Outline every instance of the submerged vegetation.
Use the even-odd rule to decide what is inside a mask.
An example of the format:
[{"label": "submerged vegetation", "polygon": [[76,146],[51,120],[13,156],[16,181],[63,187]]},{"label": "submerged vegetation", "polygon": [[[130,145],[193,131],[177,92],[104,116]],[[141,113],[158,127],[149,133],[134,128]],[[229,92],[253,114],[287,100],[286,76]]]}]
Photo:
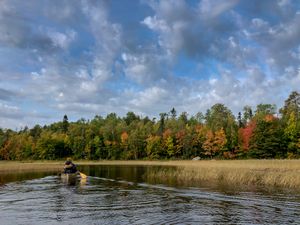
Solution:
[{"label": "submerged vegetation", "polygon": [[80,119],[76,122],[69,122],[66,114],[62,121],[43,126],[37,125],[30,129],[26,127],[18,131],[0,128],[0,160],[49,160],[62,159],[68,156],[78,159],[98,160],[111,159],[135,160],[140,159],[190,159],[196,156],[206,159],[235,159],[256,158],[260,159],[275,158],[299,158],[300,154],[300,93],[292,92],[278,113],[275,105],[267,104],[258,104],[255,110],[248,106],[244,107],[243,112],[238,113],[237,118],[224,104],[214,104],[204,115],[200,112],[190,117],[185,111],[178,116],[174,108],[167,113],[161,113],[159,119],[139,116],[132,112],[128,112],[126,116],[120,119],[114,112],[104,118],[97,115],[91,120]]}]

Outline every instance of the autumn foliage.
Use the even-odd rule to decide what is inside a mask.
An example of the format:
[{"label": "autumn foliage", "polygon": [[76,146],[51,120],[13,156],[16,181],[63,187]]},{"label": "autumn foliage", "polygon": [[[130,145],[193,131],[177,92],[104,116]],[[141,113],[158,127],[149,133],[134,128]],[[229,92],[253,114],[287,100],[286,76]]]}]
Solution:
[{"label": "autumn foliage", "polygon": [[250,121],[252,122],[248,123],[246,127],[242,128],[239,129],[239,136],[241,147],[243,151],[247,152],[249,149],[250,140],[256,126],[256,122],[254,121]]},{"label": "autumn foliage", "polygon": [[185,112],[178,116],[174,108],[168,113],[160,113],[159,119],[138,116],[130,111],[125,117],[121,118],[114,113],[108,114],[105,118],[98,115],[91,120],[81,119],[75,122],[69,122],[65,114],[62,121],[43,126],[37,125],[30,129],[26,127],[18,131],[13,131],[9,129],[0,129],[0,160],[46,159],[60,159],[71,156],[75,159],[190,159],[196,156],[203,158],[223,158],[227,159],[236,158],[296,158],[300,156],[300,96],[297,92],[293,92],[279,111],[280,115],[276,114],[276,106],[269,104],[258,104],[253,114],[250,106],[244,106],[244,113],[239,113],[237,120],[229,109],[222,104],[215,104],[204,114],[199,112],[194,116],[190,116]]}]

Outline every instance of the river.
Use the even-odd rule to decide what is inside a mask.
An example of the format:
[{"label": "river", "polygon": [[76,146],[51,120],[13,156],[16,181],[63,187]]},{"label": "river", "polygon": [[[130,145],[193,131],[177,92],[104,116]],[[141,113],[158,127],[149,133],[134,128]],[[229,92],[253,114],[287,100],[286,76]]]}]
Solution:
[{"label": "river", "polygon": [[246,191],[228,187],[211,187],[207,185],[200,187],[186,186],[188,187],[149,183],[145,178],[145,173],[155,167],[147,166],[83,166],[79,169],[89,176],[87,180],[70,184],[62,181],[58,175],[50,172],[44,173],[35,173],[0,175],[0,224],[6,225],[13,224],[31,225],[38,224],[70,224],[74,225],[93,224],[300,224],[300,194],[295,191],[281,191],[277,190],[269,191],[258,190]]}]

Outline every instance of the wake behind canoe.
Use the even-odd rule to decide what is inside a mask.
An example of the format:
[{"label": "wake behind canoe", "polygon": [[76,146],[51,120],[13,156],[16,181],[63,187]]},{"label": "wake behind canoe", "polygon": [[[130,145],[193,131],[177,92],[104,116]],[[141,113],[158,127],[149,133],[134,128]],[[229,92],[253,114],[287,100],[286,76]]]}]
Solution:
[{"label": "wake behind canoe", "polygon": [[77,173],[62,173],[60,176],[62,181],[67,183],[70,184],[74,183],[75,184],[79,179],[80,181],[80,175]]}]

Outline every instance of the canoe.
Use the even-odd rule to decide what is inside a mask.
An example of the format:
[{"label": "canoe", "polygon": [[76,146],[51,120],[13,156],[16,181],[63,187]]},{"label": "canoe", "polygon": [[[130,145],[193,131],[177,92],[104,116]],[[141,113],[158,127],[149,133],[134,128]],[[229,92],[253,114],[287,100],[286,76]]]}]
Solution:
[{"label": "canoe", "polygon": [[61,176],[62,181],[69,184],[74,184],[80,179],[80,175],[78,173],[74,173],[68,174],[62,173]]}]

